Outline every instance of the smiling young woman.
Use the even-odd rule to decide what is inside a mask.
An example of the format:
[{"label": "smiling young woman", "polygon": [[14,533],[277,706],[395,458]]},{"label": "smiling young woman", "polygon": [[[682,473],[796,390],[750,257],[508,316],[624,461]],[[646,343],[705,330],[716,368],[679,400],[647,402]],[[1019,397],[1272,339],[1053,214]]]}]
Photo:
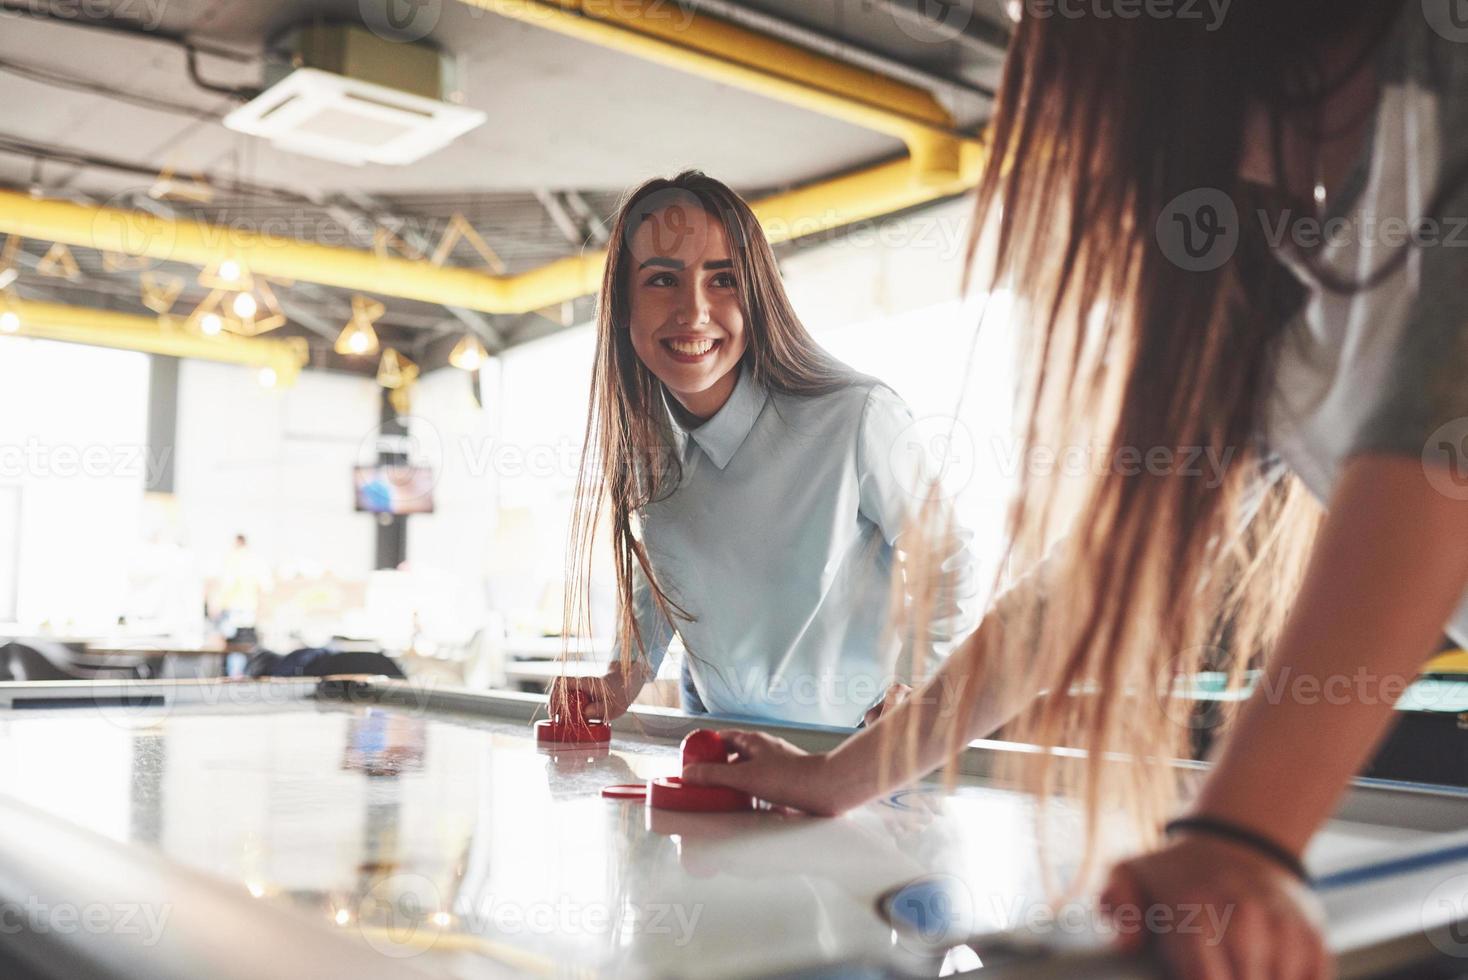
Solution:
[{"label": "smiling young woman", "polygon": [[900,438],[914,419],[892,390],[836,361],[815,343],[790,305],[769,243],[751,209],[729,187],[696,171],[646,182],[628,195],[615,218],[598,310],[595,375],[574,519],[566,624],[585,633],[592,541],[602,520],[608,523],[618,599],[617,657],[605,677],[555,682],[551,699],[583,691],[590,718],[621,715],[659,665],[676,629],[688,652],[683,665],[683,705],[690,711],[847,726],[873,720],[908,689],[899,677],[921,672],[928,655],[944,655],[974,622],[974,594],[967,535],[955,528],[922,569],[906,566],[899,581],[929,584],[937,598],[922,637],[897,637],[889,599],[914,498]]}]

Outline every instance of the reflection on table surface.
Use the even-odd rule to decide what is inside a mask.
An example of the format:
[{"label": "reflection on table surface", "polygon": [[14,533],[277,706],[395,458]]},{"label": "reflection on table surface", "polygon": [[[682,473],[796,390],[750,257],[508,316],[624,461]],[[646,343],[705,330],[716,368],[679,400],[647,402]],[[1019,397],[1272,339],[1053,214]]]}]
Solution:
[{"label": "reflection on table surface", "polygon": [[892,934],[876,915],[876,899],[888,889],[934,871],[954,875],[975,897],[964,927],[1003,928],[1019,903],[1042,901],[1026,804],[1013,794],[971,786],[948,800],[932,789],[912,790],[832,821],[776,812],[711,815],[666,814],[600,798],[601,787],[677,772],[677,745],[620,734],[611,750],[538,751],[525,724],[428,716],[410,710],[306,704],[259,712],[175,710],[160,719],[114,711],[29,713],[0,720],[0,777],[7,793],[106,836],[157,848],[167,857],[236,883],[249,894],[327,921],[381,950],[457,976],[584,969],[729,976],[829,962],[891,949]]},{"label": "reflection on table surface", "polygon": [[[917,941],[896,937],[876,911],[880,895],[927,875],[946,875],[943,907],[917,910],[947,938],[1030,927],[1047,912],[1049,897],[1035,858],[1034,805],[1023,795],[968,780],[950,797],[928,783],[903,790],[838,819],[771,811],[739,814],[677,814],[601,799],[600,788],[677,772],[676,743],[619,732],[611,748],[539,751],[526,723],[391,707],[284,701],[259,709],[177,707],[162,713],[103,707],[0,714],[0,784],[9,795],[113,839],[155,849],[168,858],[238,885],[242,894],[284,907],[377,950],[455,978],[564,971],[711,976],[765,973],[882,956]],[[1318,871],[1346,865],[1419,833],[1394,826],[1335,822],[1313,845],[1309,863]],[[1063,848],[1076,838],[1074,813],[1053,808],[1052,839]],[[1082,917],[1083,928],[1045,936],[1051,942],[1094,944],[1094,917]]]}]

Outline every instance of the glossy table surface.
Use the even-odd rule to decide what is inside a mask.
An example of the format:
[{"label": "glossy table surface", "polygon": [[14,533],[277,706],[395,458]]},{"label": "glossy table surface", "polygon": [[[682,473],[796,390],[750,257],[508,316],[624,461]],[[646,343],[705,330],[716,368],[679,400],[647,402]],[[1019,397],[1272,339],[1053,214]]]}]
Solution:
[{"label": "glossy table surface", "polygon": [[[161,862],[196,869],[248,902],[272,906],[381,957],[442,977],[538,974],[749,976],[882,962],[921,950],[921,939],[896,934],[877,912],[881,895],[929,875],[943,883],[940,930],[952,938],[1026,928],[1059,945],[1095,945],[1094,916],[1078,905],[1069,924],[1045,923],[1050,902],[1036,858],[1033,804],[1023,795],[967,775],[951,795],[931,783],[898,791],[835,820],[771,811],[737,814],[676,814],[600,798],[600,788],[678,772],[677,739],[686,725],[655,734],[622,726],[609,749],[539,750],[519,702],[479,698],[474,713],[389,701],[342,703],[283,696],[254,703],[185,704],[139,709],[102,701],[90,706],[0,711],[0,793]],[[1378,800],[1369,819],[1337,820],[1317,839],[1308,860],[1322,874],[1370,864],[1403,848],[1442,847],[1460,839],[1468,802],[1431,793],[1432,818],[1410,817],[1416,794]],[[1380,899],[1360,900],[1342,889],[1334,929],[1361,938],[1365,913]],[[1063,857],[1074,815],[1061,811],[1052,825]],[[976,966],[975,954],[964,950],[950,965]]]}]

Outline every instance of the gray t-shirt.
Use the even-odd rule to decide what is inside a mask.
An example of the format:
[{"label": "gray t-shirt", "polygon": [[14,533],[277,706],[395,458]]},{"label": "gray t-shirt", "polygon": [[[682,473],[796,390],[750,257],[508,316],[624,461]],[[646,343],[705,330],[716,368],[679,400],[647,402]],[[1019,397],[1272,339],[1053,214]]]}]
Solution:
[{"label": "gray t-shirt", "polygon": [[[1468,29],[1461,36],[1425,20],[1421,4],[1407,2],[1379,52],[1381,96],[1361,159],[1325,214],[1323,264],[1345,278],[1360,281],[1405,247],[1408,257],[1393,274],[1370,290],[1341,294],[1329,291],[1283,247],[1279,253],[1310,290],[1307,304],[1288,329],[1280,351],[1276,389],[1267,410],[1265,438],[1319,499],[1328,501],[1346,457],[1362,453],[1386,453],[1425,459],[1425,465],[1468,450],[1468,287],[1468,192],[1462,168],[1468,157]],[[1455,480],[1468,484],[1468,461],[1458,457],[1434,475],[1452,493]],[[1467,595],[1446,628],[1456,641],[1468,644],[1468,599]],[[1457,181],[1453,192],[1428,215],[1442,181]]]}]

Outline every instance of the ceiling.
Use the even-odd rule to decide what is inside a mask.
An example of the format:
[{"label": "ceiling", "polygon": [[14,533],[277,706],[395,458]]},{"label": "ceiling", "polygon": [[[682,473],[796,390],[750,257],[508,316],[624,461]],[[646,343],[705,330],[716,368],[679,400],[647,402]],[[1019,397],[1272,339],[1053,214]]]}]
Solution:
[{"label": "ceiling", "polygon": [[[46,0],[0,0],[0,185],[82,201],[151,206],[147,194],[161,168],[204,176],[214,190],[207,202],[168,201],[166,207],[237,227],[289,229],[291,235],[367,249],[375,226],[416,229],[437,238],[455,213],[465,217],[512,273],[581,251],[626,188],[650,176],[698,166],[751,197],[795,187],[900,156],[905,147],[895,138],[495,14],[455,0],[115,0],[109,21],[85,21],[80,14],[93,6],[57,0],[50,18]],[[459,62],[464,103],[488,113],[487,123],[409,167],[350,166],[294,155],[225,128],[219,120],[241,100],[214,89],[259,88],[271,41],[285,28],[313,21],[382,22],[386,2]],[[695,0],[684,5],[929,88],[966,132],[982,126],[999,73],[1006,27],[1001,0]],[[430,303],[386,298],[378,331],[429,363],[473,320],[494,346],[522,342],[587,317],[589,299],[560,309],[516,316],[461,314]],[[33,267],[49,244],[29,241],[18,288],[23,296],[141,313],[136,273],[107,269],[94,251],[74,249],[82,275],[73,282],[39,275]],[[329,355],[330,341],[351,313],[350,292],[298,283],[278,290],[291,322],[283,331],[311,338],[314,366],[343,367]],[[462,241],[447,263],[482,267],[484,259]],[[191,78],[184,40],[203,48]],[[198,270],[181,266],[167,270],[191,281]],[[188,289],[181,304],[206,291]],[[670,17],[684,10],[666,0]]]}]

